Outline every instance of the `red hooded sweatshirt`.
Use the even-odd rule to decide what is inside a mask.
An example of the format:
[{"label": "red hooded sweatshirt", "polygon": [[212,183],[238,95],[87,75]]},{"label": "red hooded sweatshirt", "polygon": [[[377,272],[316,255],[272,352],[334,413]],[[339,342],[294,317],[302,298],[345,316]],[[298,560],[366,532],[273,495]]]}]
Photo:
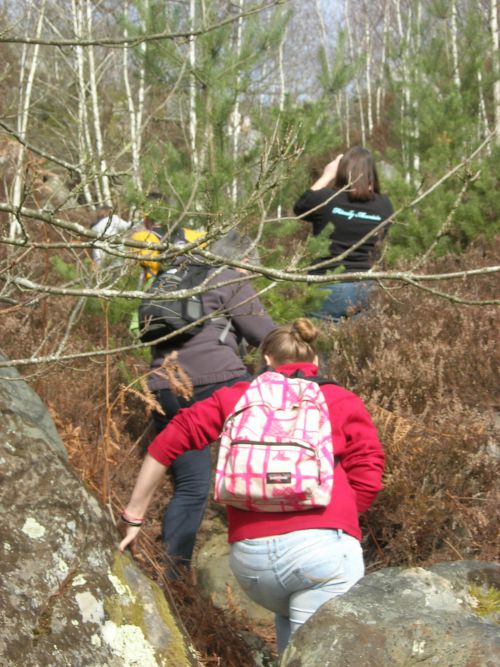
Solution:
[{"label": "red hooded sweatshirt", "polygon": [[[361,399],[351,392],[332,383],[320,386],[330,410],[334,454],[339,463],[335,468],[332,498],[329,505],[325,508],[293,512],[255,512],[241,510],[228,506],[228,542],[277,535],[299,530],[325,528],[340,529],[356,538],[361,539],[358,514],[368,509],[381,489],[384,455],[374,424]],[[210,397],[178,412],[168,425],[153,441],[148,449],[150,455],[165,466],[169,466],[176,457],[190,449],[202,449],[219,438],[225,420],[249,385],[246,381],[218,390]],[[294,363],[281,366],[275,369],[289,376],[299,369],[308,377],[317,375],[317,367],[311,363]]]}]

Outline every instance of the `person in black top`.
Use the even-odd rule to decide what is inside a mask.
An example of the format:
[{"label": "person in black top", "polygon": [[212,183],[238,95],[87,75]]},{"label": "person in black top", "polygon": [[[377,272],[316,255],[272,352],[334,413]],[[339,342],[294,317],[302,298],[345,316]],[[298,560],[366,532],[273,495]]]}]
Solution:
[{"label": "person in black top", "polygon": [[[318,258],[314,263],[319,265],[311,270],[311,274],[324,274],[341,266],[344,274],[369,271],[380,256],[380,245],[387,231],[387,226],[365,238],[393,213],[393,207],[388,197],[380,192],[379,181],[373,157],[369,151],[361,147],[352,147],[346,154],[338,156],[324,168],[322,176],[294,204],[294,213],[313,225],[313,236],[319,235],[328,223],[333,223],[333,230],[330,236],[329,256]],[[335,321],[350,314],[355,314],[368,306],[370,292],[375,286],[374,280],[351,282],[347,280],[329,285],[325,288],[327,295],[319,311],[314,316]]]}]

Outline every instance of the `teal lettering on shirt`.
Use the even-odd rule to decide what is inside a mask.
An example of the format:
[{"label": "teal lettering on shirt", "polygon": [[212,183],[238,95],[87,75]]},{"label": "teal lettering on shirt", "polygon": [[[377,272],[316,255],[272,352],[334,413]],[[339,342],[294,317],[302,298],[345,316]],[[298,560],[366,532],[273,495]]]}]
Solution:
[{"label": "teal lettering on shirt", "polygon": [[354,218],[365,220],[378,221],[382,221],[382,217],[377,214],[370,214],[364,211],[346,210],[337,206],[332,209],[332,213],[338,215],[345,217],[351,220]]}]

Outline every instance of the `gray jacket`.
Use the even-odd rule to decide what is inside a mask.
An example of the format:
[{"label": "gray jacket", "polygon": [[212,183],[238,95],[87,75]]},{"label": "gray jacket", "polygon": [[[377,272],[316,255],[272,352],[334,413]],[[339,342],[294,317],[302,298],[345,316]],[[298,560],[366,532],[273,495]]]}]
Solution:
[{"label": "gray jacket", "polygon": [[[277,326],[266,313],[249,280],[238,284],[215,287],[207,291],[202,297],[205,314],[222,309],[230,316],[232,325],[225,337],[224,342],[220,342],[221,335],[226,327],[227,319],[222,317],[206,322],[201,332],[192,337],[179,348],[175,344],[165,344],[152,347],[152,369],[160,367],[165,356],[174,350],[178,351],[178,362],[187,373],[195,386],[225,382],[244,374],[247,370],[240,356],[238,342],[241,338],[254,346],[258,346],[269,332]],[[243,273],[227,268],[210,280],[215,285],[243,277]],[[158,371],[149,375],[149,386],[152,391],[169,387],[165,375]]]}]

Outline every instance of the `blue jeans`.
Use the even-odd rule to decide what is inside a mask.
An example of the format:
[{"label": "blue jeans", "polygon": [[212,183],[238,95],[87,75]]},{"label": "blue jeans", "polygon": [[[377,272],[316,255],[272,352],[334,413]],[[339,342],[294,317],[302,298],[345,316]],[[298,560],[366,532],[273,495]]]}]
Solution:
[{"label": "blue jeans", "polygon": [[376,285],[375,281],[361,281],[359,282],[341,282],[326,286],[322,290],[325,294],[325,298],[319,310],[311,315],[321,319],[337,321],[344,317],[352,316],[356,317],[362,311],[367,309],[369,305],[370,293]]},{"label": "blue jeans", "polygon": [[268,538],[241,540],[231,545],[230,566],[239,584],[252,600],[275,613],[276,634],[279,654],[283,652],[292,634],[325,602],[344,593],[364,575],[364,564],[361,546],[358,540],[340,530],[330,529],[312,529],[297,531]]},{"label": "blue jeans", "polygon": [[[174,491],[171,499],[164,512],[162,535],[168,566],[168,576],[174,580],[177,576],[177,565],[190,567],[197,532],[202,520],[210,491],[211,479],[211,457],[209,446],[204,449],[188,451],[175,459],[170,468],[174,486]],[[162,389],[155,392],[155,396],[165,412],[165,416],[154,411],[153,420],[157,433],[163,430],[180,409],[211,396],[216,390],[251,378],[248,373],[236,378],[220,383],[196,386],[193,389],[193,397],[188,400],[174,394],[168,389]]]}]

